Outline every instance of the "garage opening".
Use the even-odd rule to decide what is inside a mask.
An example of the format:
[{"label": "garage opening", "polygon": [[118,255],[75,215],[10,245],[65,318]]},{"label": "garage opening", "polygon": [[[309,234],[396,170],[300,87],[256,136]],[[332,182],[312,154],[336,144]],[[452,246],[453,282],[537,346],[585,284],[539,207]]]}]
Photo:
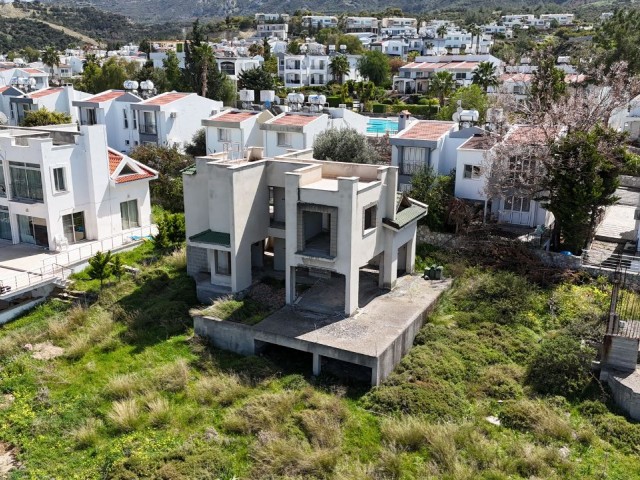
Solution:
[{"label": "garage opening", "polygon": [[372,368],[336,359],[325,357],[321,357],[321,371],[323,375],[330,375],[352,384],[363,384],[370,385],[372,378]]},{"label": "garage opening", "polygon": [[300,373],[309,376],[312,374],[312,364],[313,356],[311,353],[290,348],[263,341],[255,340],[255,352],[261,356],[266,357],[287,373]]}]

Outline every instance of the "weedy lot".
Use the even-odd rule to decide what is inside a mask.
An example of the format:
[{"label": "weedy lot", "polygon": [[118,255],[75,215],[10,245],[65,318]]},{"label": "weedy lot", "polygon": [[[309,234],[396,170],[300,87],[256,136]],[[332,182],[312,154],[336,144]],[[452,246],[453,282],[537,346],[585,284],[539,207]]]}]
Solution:
[{"label": "weedy lot", "polygon": [[[447,268],[459,276],[415,341],[415,347],[383,385],[372,390],[325,376],[312,380],[293,357],[242,357],[209,348],[193,337],[188,309],[196,305],[193,282],[186,276],[184,252],[160,255],[148,244],[123,255],[124,262],[142,269],[137,277],[126,276],[99,291],[99,282],[78,274],[74,288],[92,293],[96,300],[84,306],[73,306],[53,299],[0,331],[0,454],[14,462],[8,478],[201,479],[262,478],[377,479],[493,479],[542,478],[625,479],[640,478],[640,426],[613,412],[605,392],[583,367],[593,356],[580,345],[580,340],[595,336],[608,300],[608,286],[602,282],[573,278],[550,287],[538,287],[524,277],[506,271],[449,263]],[[444,254],[423,249],[421,263],[449,262]],[[33,358],[41,350],[54,352],[45,359]]]}]

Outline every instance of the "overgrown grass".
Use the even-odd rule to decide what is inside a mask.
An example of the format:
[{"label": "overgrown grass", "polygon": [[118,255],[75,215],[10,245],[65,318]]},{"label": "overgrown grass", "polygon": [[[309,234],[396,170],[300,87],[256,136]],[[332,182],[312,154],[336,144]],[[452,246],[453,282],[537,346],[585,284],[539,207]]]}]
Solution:
[{"label": "overgrown grass", "polygon": [[[48,302],[0,330],[0,394],[13,396],[12,403],[0,408],[0,441],[17,446],[21,468],[12,472],[11,480],[31,478],[188,479],[204,478],[417,479],[512,479],[534,478],[639,479],[640,426],[612,412],[598,384],[569,399],[538,395],[525,378],[531,359],[547,338],[562,336],[581,338],[596,329],[607,306],[608,285],[598,282],[540,287],[513,273],[471,267],[432,249],[421,249],[422,261],[443,264],[457,276],[453,289],[444,296],[408,354],[384,384],[363,395],[364,389],[325,378],[312,379],[309,370],[292,374],[286,358],[282,364],[262,357],[243,357],[210,348],[192,337],[189,309],[196,305],[193,281],[186,276],[183,253],[160,257],[147,243],[126,254],[126,262],[141,268],[137,277],[127,276],[100,291],[98,282],[78,273],[74,288],[91,292],[95,302],[80,308],[57,301]],[[63,356],[47,361],[34,359],[23,345],[49,342],[66,350]],[[229,301],[221,309],[226,316],[250,319],[256,314],[250,309],[239,314]],[[500,426],[487,421],[488,417],[499,418]]]},{"label": "overgrown grass", "polygon": [[200,315],[210,316],[229,321],[251,325],[255,325],[265,318],[271,311],[265,306],[259,302],[251,298],[239,298],[229,295],[214,301],[212,305],[199,311]]}]

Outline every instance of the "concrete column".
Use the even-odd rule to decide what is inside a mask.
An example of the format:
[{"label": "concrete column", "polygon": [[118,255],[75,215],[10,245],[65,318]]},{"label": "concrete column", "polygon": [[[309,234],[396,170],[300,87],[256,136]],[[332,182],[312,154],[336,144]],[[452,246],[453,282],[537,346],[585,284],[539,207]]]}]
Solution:
[{"label": "concrete column", "polygon": [[372,374],[371,381],[371,385],[373,386],[377,386],[380,384],[381,380],[379,372],[379,365],[377,364],[371,368]]},{"label": "concrete column", "polygon": [[406,261],[405,270],[408,275],[414,273],[415,264],[416,248],[416,232],[410,241],[406,245]]},{"label": "concrete column", "polygon": [[345,315],[351,316],[357,310],[358,306],[359,288],[359,269],[352,269],[349,274],[345,275]]},{"label": "concrete column", "polygon": [[295,288],[296,276],[295,267],[292,266],[286,269],[285,283],[286,295],[286,304],[290,305],[293,304],[296,298],[295,293]]},{"label": "concrete column", "polygon": [[313,359],[312,372],[314,376],[316,376],[320,375],[321,371],[321,358],[319,354],[317,353],[313,353]]},{"label": "concrete column", "polygon": [[398,248],[394,245],[393,245],[385,251],[384,256],[384,277],[383,288],[387,288],[392,289],[395,285],[397,278]]},{"label": "concrete column", "polygon": [[385,269],[384,267],[386,254],[383,251],[380,255],[378,267],[379,271],[379,279],[378,284],[379,288],[384,288],[384,277]]}]

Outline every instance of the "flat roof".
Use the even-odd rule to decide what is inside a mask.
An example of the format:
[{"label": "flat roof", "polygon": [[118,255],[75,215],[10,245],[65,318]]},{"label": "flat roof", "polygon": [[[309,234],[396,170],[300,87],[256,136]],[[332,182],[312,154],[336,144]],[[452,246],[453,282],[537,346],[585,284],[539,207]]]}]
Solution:
[{"label": "flat roof", "polygon": [[210,117],[210,119],[215,121],[233,123],[237,122],[241,122],[248,119],[253,117],[259,114],[261,112],[245,111],[227,111],[218,116]]},{"label": "flat roof", "polygon": [[192,95],[192,93],[168,92],[169,93],[164,93],[151,98],[140,103],[142,105],[165,105],[181,99],[187,96]]},{"label": "flat roof", "polygon": [[433,121],[424,120],[422,121],[417,121],[413,123],[407,128],[398,133],[398,138],[409,139],[414,139],[435,141],[437,140],[453,128],[456,124],[455,122]]},{"label": "flat roof", "polygon": [[490,135],[475,135],[471,137],[459,147],[460,149],[483,150],[488,150],[492,148],[495,144],[497,140],[496,136]]}]

